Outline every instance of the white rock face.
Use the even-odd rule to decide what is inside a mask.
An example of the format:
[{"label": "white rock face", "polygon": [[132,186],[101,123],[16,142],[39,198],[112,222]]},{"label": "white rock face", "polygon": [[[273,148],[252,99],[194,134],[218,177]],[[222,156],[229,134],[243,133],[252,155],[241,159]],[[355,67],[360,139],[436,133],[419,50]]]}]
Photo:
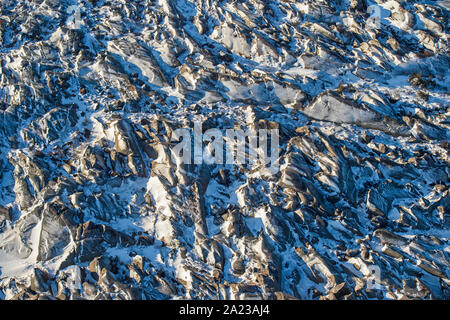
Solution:
[{"label": "white rock face", "polygon": [[[242,0],[78,1],[48,1],[0,1],[0,299],[444,299],[450,298],[448,163],[449,111],[448,1],[321,1]],[[174,155],[176,129],[186,129],[191,134],[195,126],[197,134],[210,134],[210,139],[197,149],[192,141],[190,157],[202,160],[204,150],[217,153],[213,139],[229,130],[279,130],[271,168],[263,160],[230,165],[207,161],[184,163],[181,154]],[[264,145],[259,143],[254,154],[265,154]],[[245,149],[238,154],[248,157],[253,150]]]}]

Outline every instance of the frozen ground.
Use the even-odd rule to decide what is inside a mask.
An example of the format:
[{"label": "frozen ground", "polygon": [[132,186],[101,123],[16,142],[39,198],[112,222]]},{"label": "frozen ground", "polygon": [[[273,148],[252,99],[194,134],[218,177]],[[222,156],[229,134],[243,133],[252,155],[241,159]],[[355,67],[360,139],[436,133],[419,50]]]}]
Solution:
[{"label": "frozen ground", "polygon": [[[0,2],[0,299],[436,299],[450,298],[448,173],[449,53],[449,1],[351,0],[308,1],[211,0],[85,1],[48,0]],[[204,128],[279,129],[279,172],[272,174],[257,165],[185,165],[172,161],[170,154],[174,129],[192,127],[201,120]]]}]

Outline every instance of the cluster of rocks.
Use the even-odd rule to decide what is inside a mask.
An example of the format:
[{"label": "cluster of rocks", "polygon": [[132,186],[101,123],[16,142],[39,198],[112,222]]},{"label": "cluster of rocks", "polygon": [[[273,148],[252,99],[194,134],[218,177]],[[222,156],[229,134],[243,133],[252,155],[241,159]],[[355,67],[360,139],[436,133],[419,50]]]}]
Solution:
[{"label": "cluster of rocks", "polygon": [[[448,7],[445,2],[391,0],[263,1],[166,0],[132,1],[110,0],[73,2],[64,0],[0,1],[0,299],[446,299],[450,298],[448,113],[449,91]],[[182,164],[172,157],[175,129],[192,127],[202,121],[204,129],[279,129],[279,172],[269,173],[264,166],[253,164]]]}]

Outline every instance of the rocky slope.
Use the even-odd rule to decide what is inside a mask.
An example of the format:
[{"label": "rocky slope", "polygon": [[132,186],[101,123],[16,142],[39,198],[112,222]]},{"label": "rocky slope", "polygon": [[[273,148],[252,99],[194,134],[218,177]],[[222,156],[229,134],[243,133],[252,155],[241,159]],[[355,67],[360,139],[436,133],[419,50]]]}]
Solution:
[{"label": "rocky slope", "polygon": [[[446,299],[450,297],[448,112],[449,108],[449,1],[351,0],[306,1],[216,0],[79,1],[53,0],[16,1],[0,0],[0,299],[375,299]],[[206,128],[279,128],[279,173],[267,174],[264,167],[253,165],[186,165],[174,162],[170,156],[174,129],[191,127],[200,120]]]}]

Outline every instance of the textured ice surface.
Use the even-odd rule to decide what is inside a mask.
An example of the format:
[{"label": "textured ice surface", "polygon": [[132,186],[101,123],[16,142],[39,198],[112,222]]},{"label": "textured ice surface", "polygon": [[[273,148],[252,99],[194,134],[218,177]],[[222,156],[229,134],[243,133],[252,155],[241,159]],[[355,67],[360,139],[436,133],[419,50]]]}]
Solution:
[{"label": "textured ice surface", "polygon": [[[0,299],[182,299],[292,299],[449,299],[448,110],[449,106],[448,1],[347,0],[343,1],[217,1],[213,0],[101,1],[0,1]],[[279,129],[279,173],[257,165],[186,165],[171,159],[173,130],[192,127],[200,121],[206,129]]]}]

